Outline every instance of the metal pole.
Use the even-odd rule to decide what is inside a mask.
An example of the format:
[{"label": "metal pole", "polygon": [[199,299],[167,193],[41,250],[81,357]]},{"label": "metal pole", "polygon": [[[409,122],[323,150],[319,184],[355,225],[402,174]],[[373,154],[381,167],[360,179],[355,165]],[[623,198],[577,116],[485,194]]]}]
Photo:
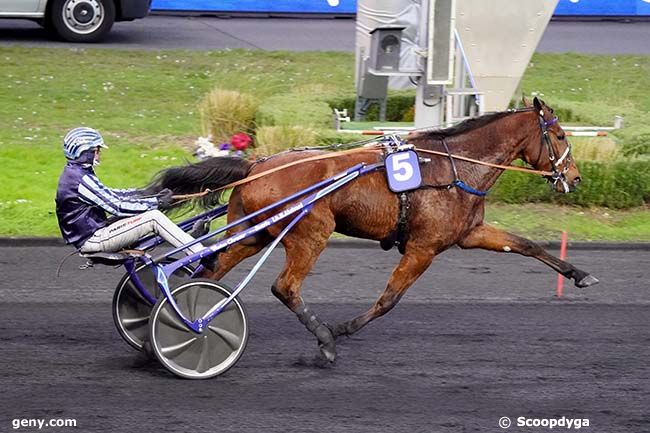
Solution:
[{"label": "metal pole", "polygon": [[[416,92],[415,117],[415,128],[422,128],[434,125],[440,125],[442,122],[444,86],[433,86],[427,85],[426,75],[426,57],[422,57],[421,60],[425,73],[420,79]],[[421,19],[419,41],[419,47],[426,53],[429,42],[429,26],[433,26],[433,18],[431,15],[431,10],[435,0],[422,0],[421,7]]]}]

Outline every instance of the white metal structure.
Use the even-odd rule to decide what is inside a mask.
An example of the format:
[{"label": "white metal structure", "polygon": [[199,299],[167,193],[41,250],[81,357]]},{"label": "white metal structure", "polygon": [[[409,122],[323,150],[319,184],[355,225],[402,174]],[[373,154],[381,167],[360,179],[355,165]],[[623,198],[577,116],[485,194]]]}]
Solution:
[{"label": "white metal structure", "polygon": [[421,127],[447,124],[488,111],[498,111],[506,109],[536,48],[559,0],[359,0],[357,18],[357,82],[369,72],[362,64],[369,55],[369,32],[374,28],[387,25],[405,26],[402,39],[402,59],[399,71],[379,74],[374,70],[375,76],[391,76],[391,88],[398,82],[402,87],[410,80],[417,83],[416,96],[415,127]]},{"label": "white metal structure", "polygon": [[498,111],[506,109],[521,79],[557,5],[558,0],[457,0],[456,27],[477,87],[484,94],[486,111]]}]

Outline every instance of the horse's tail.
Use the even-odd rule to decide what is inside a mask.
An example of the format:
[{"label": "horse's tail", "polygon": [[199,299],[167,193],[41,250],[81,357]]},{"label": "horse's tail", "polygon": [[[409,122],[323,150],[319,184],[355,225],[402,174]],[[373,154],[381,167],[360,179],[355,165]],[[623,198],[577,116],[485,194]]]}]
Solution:
[{"label": "horse's tail", "polygon": [[[196,163],[165,169],[157,173],[149,185],[144,189],[149,193],[156,193],[166,188],[172,190],[175,195],[190,194],[201,192],[207,189],[214,190],[247,177],[253,163],[237,157],[213,157]],[[224,191],[220,190],[201,197],[197,202],[200,206],[209,208],[221,203],[222,195]]]}]

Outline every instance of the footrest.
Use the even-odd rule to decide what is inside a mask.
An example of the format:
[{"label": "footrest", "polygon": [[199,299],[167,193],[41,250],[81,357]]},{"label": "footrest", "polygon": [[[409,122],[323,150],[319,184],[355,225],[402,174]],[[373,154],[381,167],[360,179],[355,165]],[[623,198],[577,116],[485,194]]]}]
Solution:
[{"label": "footrest", "polygon": [[122,251],[118,252],[108,252],[86,253],[88,254],[80,253],[79,256],[88,259],[89,265],[98,264],[113,266],[120,265],[132,258],[143,254],[139,251]]}]

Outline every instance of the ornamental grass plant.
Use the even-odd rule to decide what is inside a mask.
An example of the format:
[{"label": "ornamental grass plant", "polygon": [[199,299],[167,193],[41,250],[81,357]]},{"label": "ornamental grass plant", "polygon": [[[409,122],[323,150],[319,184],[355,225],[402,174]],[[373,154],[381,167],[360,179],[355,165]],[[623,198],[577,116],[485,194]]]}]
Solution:
[{"label": "ornamental grass plant", "polygon": [[621,146],[616,143],[616,141],[609,137],[570,137],[570,141],[572,145],[572,152],[573,156],[576,161],[593,161],[608,162],[615,161],[622,157]]},{"label": "ornamental grass plant", "polygon": [[241,132],[252,133],[255,125],[255,117],[259,104],[256,98],[251,95],[237,91],[216,88],[207,93],[198,106],[201,118],[201,122],[204,135],[211,135],[214,143],[228,142],[233,135]]},{"label": "ornamental grass plant", "polygon": [[315,131],[309,128],[294,126],[265,126],[257,128],[256,139],[257,144],[256,153],[260,156],[267,156],[289,149],[296,147],[313,146],[317,144],[317,137]]}]

